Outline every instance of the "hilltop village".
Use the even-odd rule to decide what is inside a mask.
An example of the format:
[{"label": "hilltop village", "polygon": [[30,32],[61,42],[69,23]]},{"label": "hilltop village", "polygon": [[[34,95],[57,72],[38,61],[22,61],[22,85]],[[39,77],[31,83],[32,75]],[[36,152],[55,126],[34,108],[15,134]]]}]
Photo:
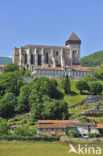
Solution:
[{"label": "hilltop village", "polygon": [[[102,120],[103,106],[103,87],[102,78],[103,66],[94,68],[81,66],[80,61],[80,49],[81,41],[78,36],[74,33],[72,33],[65,43],[65,46],[56,46],[34,45],[26,45],[19,48],[13,47],[13,54],[12,63],[5,65],[0,65],[0,105],[0,110],[1,124],[5,123],[7,131],[5,132],[7,136],[17,136],[22,134],[24,137],[29,136],[40,136],[57,136],[80,137],[101,137],[103,134],[103,124]],[[2,129],[2,133],[4,133]]]}]

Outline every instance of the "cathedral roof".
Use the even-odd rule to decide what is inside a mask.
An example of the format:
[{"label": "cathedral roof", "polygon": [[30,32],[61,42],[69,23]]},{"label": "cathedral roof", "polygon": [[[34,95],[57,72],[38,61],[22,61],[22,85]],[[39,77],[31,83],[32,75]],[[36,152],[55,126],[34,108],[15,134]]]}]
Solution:
[{"label": "cathedral roof", "polygon": [[81,44],[81,41],[79,37],[73,32],[72,33],[68,39],[65,43],[67,44],[65,45],[72,44]]},{"label": "cathedral roof", "polygon": [[80,41],[79,37],[73,32],[72,33],[68,39],[69,40],[79,40]]}]

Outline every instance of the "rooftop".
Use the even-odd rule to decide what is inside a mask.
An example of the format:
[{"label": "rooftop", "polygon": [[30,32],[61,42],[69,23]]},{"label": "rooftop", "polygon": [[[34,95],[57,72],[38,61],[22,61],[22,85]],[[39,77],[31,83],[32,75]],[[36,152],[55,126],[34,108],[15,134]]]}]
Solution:
[{"label": "rooftop", "polygon": [[58,71],[64,70],[60,67],[38,67],[35,69],[40,70],[60,70]]},{"label": "rooftop", "polygon": [[66,45],[66,46],[70,44],[81,44],[81,41],[79,37],[73,32],[72,33],[65,43]]},{"label": "rooftop", "polygon": [[2,68],[6,67],[6,65],[0,65],[1,69]]},{"label": "rooftop", "polygon": [[[91,67],[82,67],[68,66],[64,66],[64,68],[70,68],[76,71],[83,71],[88,72],[93,71],[89,68]],[[39,70],[56,70],[63,71],[63,68],[61,67],[38,67],[34,69]]]},{"label": "rooftop", "polygon": [[81,41],[79,37],[73,32],[72,33],[68,39],[69,40]]},{"label": "rooftop", "polygon": [[90,68],[91,67],[73,67],[74,70],[79,71],[91,71]]},{"label": "rooftop", "polygon": [[74,120],[38,120],[38,125],[37,126],[38,130],[40,128],[63,128],[70,127],[85,126],[96,126],[96,123],[94,122],[83,122],[85,123],[79,122],[74,122]]},{"label": "rooftop", "polygon": [[39,124],[44,123],[49,123],[47,124],[54,123],[70,123],[74,120],[38,120],[38,122]]},{"label": "rooftop", "polygon": [[97,124],[97,128],[99,129],[103,129],[103,124],[99,124],[101,123]]}]

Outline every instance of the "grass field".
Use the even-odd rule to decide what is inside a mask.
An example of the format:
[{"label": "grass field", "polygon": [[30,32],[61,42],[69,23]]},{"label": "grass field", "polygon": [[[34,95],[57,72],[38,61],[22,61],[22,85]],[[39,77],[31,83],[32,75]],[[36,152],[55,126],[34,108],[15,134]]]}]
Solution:
[{"label": "grass field", "polygon": [[[11,141],[7,142],[9,141],[0,141],[0,156],[75,156],[79,154],[71,153],[69,155],[68,151],[69,153],[69,143],[50,142],[25,142]],[[96,156],[96,154],[90,154],[88,155],[91,156]],[[76,143],[74,144],[72,145],[77,149]],[[99,142],[95,143],[95,145],[95,147],[98,143]],[[85,156],[86,156],[89,154],[85,154]],[[90,144],[92,146],[94,146],[94,145]],[[103,149],[102,152],[103,154]]]},{"label": "grass field", "polygon": [[[64,99],[68,104],[68,106],[72,106],[81,102],[85,99],[86,96],[84,95],[80,95],[79,91],[80,90],[76,89],[76,81],[72,80],[70,81],[71,85],[71,92],[75,94],[74,95],[70,95],[64,94]],[[59,84],[58,88],[64,93],[62,87],[62,80],[58,80],[58,84]]]}]

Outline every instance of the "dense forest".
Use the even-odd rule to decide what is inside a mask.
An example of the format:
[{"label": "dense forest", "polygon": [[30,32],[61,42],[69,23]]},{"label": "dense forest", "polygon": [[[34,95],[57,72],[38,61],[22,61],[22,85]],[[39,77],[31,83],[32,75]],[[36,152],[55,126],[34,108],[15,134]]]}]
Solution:
[{"label": "dense forest", "polygon": [[81,66],[93,67],[100,66],[103,62],[103,51],[99,51],[97,52],[96,52],[87,56],[82,57],[80,61],[81,62]]}]

